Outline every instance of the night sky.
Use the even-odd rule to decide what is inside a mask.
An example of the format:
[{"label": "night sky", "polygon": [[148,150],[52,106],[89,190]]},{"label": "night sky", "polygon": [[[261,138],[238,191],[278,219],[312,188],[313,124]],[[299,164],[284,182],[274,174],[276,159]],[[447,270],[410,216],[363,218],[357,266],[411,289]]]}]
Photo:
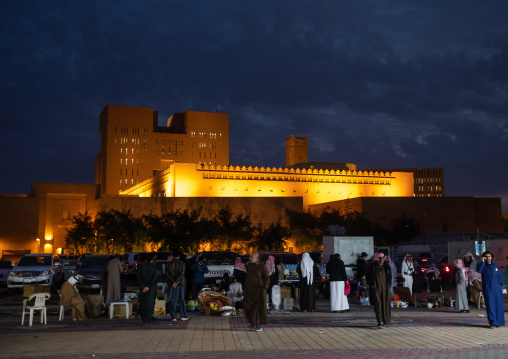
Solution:
[{"label": "night sky", "polygon": [[153,107],[163,125],[171,114],[188,110],[225,112],[230,114],[230,164],[285,167],[285,137],[309,136],[309,161],[355,163],[359,168],[444,167],[446,196],[502,197],[504,213],[508,211],[508,20],[508,1],[407,1],[274,0],[238,1],[110,1],[12,1],[0,0],[0,93],[2,173],[0,183],[1,193],[29,193],[31,182],[94,183],[94,158],[99,152],[98,116],[106,104]]}]

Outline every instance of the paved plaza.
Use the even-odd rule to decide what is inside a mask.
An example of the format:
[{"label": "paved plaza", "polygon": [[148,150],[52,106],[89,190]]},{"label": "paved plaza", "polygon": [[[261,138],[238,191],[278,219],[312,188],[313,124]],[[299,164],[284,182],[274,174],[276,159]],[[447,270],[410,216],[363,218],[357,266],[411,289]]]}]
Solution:
[{"label": "paved plaza", "polygon": [[[299,312],[272,313],[267,326],[260,332],[247,331],[248,321],[242,316],[231,317],[209,316],[198,313],[190,313],[190,321],[173,322],[161,315],[154,325],[142,326],[139,320],[120,318],[102,318],[78,322],[72,321],[69,308],[63,321],[58,321],[59,305],[49,304],[47,325],[40,325],[40,315],[36,315],[33,326],[21,325],[21,302],[8,302],[0,306],[0,357],[11,358],[166,358],[175,354],[179,358],[292,358],[452,358],[508,358],[508,327],[489,329],[485,309],[472,308],[469,314],[457,314],[453,308],[392,308],[392,325],[378,330],[372,307],[351,304],[351,311],[346,313],[330,313],[328,301],[318,299],[316,312],[303,313]],[[508,308],[508,299],[505,295],[505,312]]]}]

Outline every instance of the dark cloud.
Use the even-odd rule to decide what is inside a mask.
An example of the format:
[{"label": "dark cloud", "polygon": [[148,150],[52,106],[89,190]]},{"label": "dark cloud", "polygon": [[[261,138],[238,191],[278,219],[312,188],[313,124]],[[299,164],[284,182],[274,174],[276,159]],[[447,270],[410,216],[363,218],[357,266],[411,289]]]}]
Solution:
[{"label": "dark cloud", "polygon": [[173,113],[187,110],[222,111],[230,114],[230,158],[232,164],[284,166],[284,139],[290,135],[309,136],[310,161],[354,162],[360,167],[445,167],[447,195],[501,196],[508,211],[508,167],[501,164],[508,153],[508,24],[505,19],[508,8],[507,1],[360,1],[259,1],[252,3],[233,1],[94,1],[78,2],[41,0],[30,2],[3,2],[0,8],[0,86],[2,129],[0,150],[10,155],[4,160],[3,192],[28,192],[31,182],[93,182],[94,156],[99,152],[98,116],[105,104],[116,104],[152,107],[159,112],[160,124]]}]

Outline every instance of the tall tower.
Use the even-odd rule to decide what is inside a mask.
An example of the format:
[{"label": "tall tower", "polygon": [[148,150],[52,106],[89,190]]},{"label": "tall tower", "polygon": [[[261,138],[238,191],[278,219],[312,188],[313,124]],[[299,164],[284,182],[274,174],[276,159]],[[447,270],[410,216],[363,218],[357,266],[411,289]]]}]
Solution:
[{"label": "tall tower", "polygon": [[293,134],[290,138],[286,138],[286,167],[293,165],[297,163],[304,163],[308,162],[308,137],[295,137]]},{"label": "tall tower", "polygon": [[182,113],[176,113],[167,120],[167,126],[158,126],[158,113],[151,108],[125,106],[107,105],[101,113],[99,128],[101,139],[101,148],[95,162],[95,183],[101,185],[101,194],[115,194],[149,178],[174,162],[203,164],[208,165],[229,165],[229,115],[224,113],[192,111],[186,111]]}]

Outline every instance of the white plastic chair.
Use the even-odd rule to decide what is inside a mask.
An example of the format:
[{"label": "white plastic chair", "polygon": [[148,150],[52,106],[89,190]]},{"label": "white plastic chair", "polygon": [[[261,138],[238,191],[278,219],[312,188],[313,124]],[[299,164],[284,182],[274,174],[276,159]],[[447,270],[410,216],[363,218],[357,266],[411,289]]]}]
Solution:
[{"label": "white plastic chair", "polygon": [[[478,297],[478,300],[477,305],[478,309],[480,309],[483,296],[483,292],[481,290]],[[484,305],[485,307],[485,304]]]},{"label": "white plastic chair", "polygon": [[[28,308],[30,316],[29,325],[32,326],[34,313],[35,310],[41,310],[41,323],[47,324],[47,319],[46,308],[45,304],[46,300],[50,298],[50,293],[36,293],[31,295],[28,299],[23,299],[23,304],[22,325],[24,325],[24,318]],[[35,298],[34,305],[27,305],[28,302]]]},{"label": "white plastic chair", "polygon": [[64,318],[65,307],[64,305],[60,305],[59,321],[62,321]]}]

